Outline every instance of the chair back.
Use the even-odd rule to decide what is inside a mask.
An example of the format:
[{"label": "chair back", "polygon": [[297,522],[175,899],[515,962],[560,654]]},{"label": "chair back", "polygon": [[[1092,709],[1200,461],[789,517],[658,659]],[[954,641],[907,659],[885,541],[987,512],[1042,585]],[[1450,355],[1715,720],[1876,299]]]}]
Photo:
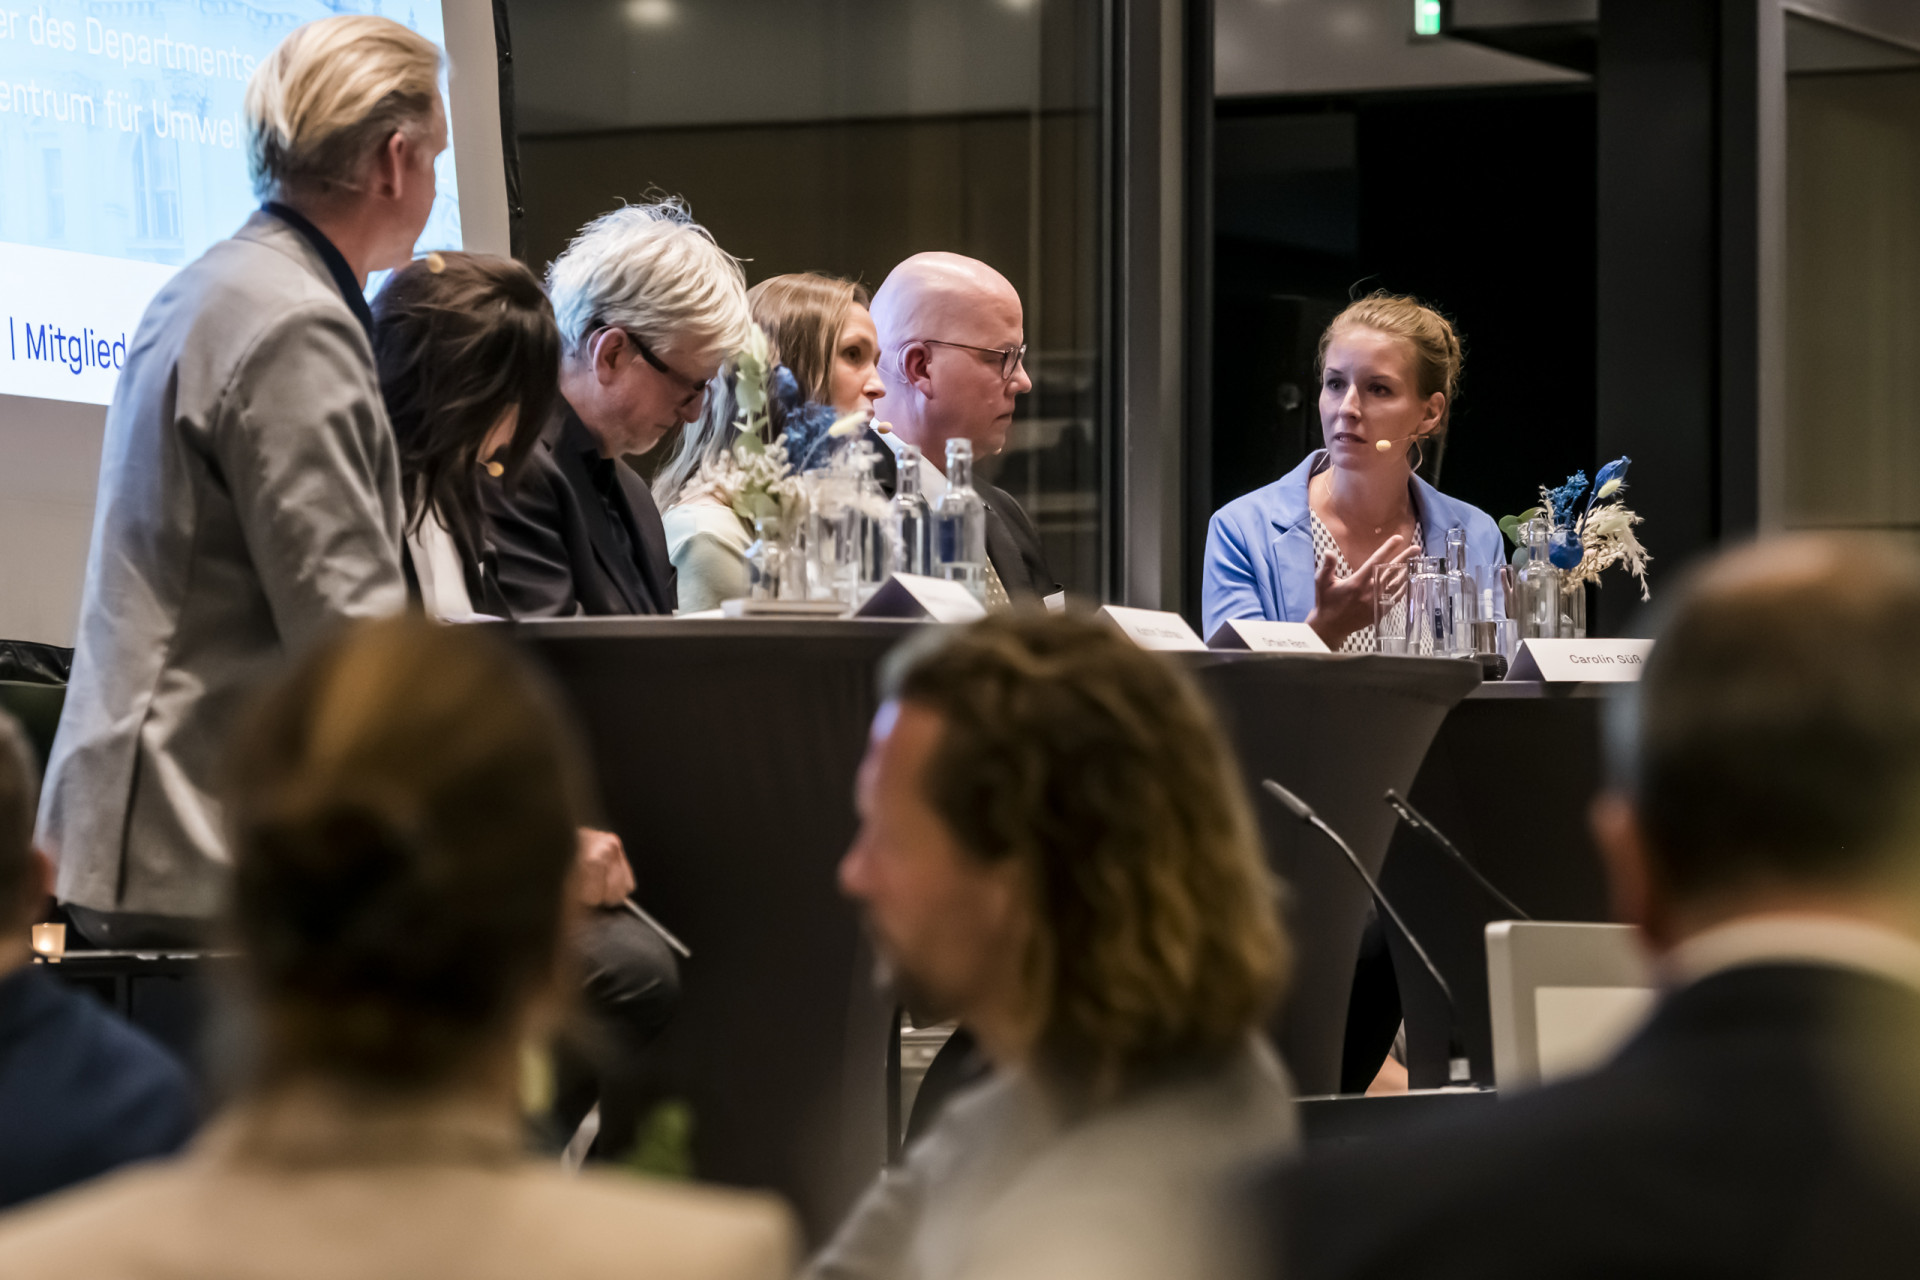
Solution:
[{"label": "chair back", "polygon": [[1615,924],[1501,921],[1486,925],[1488,987],[1496,1084],[1503,1096],[1600,1066],[1644,1023],[1658,997],[1653,967],[1636,928]]}]

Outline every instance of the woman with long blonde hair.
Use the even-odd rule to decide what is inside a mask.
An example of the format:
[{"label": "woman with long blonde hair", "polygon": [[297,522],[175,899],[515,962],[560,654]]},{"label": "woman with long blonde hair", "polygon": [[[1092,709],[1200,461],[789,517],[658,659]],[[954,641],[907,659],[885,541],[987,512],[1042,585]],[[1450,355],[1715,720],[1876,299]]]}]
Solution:
[{"label": "woman with long blonde hair", "polygon": [[[732,510],[729,498],[711,481],[711,469],[729,453],[737,436],[733,373],[729,368],[714,379],[703,416],[685,428],[653,486],[654,498],[662,510],[669,555],[677,571],[680,612],[698,612],[747,594],[750,583],[746,555],[752,541],[752,527]],[[774,359],[788,368],[807,402],[830,406],[841,415],[870,411],[885,391],[878,375],[878,341],[863,285],[811,272],[769,277],[747,293],[753,319],[766,332]]]}]

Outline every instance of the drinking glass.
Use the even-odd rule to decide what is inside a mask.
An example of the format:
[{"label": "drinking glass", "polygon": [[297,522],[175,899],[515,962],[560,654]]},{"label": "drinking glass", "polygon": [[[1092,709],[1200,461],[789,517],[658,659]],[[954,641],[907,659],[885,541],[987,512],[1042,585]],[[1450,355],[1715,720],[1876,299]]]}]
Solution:
[{"label": "drinking glass", "polygon": [[1406,656],[1409,651],[1409,619],[1408,598],[1412,577],[1409,564],[1402,562],[1377,568],[1374,577],[1374,619],[1376,652],[1383,654]]}]

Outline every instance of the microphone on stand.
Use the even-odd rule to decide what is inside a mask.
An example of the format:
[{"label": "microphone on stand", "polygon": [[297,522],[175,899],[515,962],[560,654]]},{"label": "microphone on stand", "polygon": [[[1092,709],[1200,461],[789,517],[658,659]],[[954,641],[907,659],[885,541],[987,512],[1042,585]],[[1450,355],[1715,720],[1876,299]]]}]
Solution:
[{"label": "microphone on stand", "polygon": [[1521,908],[1486,878],[1436,826],[1393,789],[1388,789],[1385,794],[1385,801],[1403,821],[1426,836],[1446,853],[1476,881],[1486,893],[1495,899],[1518,920],[1533,920],[1532,916]]},{"label": "microphone on stand", "polygon": [[1417,938],[1382,892],[1348,843],[1302,799],[1273,779],[1263,779],[1260,785],[1299,820],[1317,829],[1339,848],[1369,891],[1374,901],[1400,931],[1442,993],[1449,1011],[1448,1083],[1467,1083],[1471,1078],[1470,1063],[1460,1037],[1457,1007],[1450,986]]}]

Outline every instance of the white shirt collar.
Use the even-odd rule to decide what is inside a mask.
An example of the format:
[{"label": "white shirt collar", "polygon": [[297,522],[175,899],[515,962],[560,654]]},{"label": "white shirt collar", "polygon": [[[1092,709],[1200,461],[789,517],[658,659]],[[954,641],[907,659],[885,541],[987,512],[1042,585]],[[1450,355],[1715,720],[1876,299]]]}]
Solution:
[{"label": "white shirt collar", "polygon": [[1695,935],[1674,948],[1661,962],[1668,977],[1676,985],[1694,982],[1730,969],[1768,963],[1815,964],[1863,971],[1920,989],[1920,941],[1902,932],[1854,918],[1832,915],[1784,912],[1738,919]]},{"label": "white shirt collar", "polygon": [[[948,486],[944,474],[923,452],[920,461],[921,493],[930,504],[935,501],[946,492]],[[897,459],[902,449],[907,443],[892,430],[875,430]]]}]

